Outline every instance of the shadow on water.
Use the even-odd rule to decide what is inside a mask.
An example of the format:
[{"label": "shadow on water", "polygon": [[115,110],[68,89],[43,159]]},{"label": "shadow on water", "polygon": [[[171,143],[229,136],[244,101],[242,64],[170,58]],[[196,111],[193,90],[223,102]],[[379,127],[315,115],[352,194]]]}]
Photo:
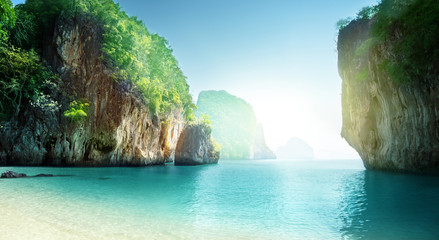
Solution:
[{"label": "shadow on water", "polygon": [[344,188],[344,196],[341,202],[341,215],[339,216],[342,226],[340,230],[344,239],[439,239],[439,177],[431,176],[418,176],[390,173],[367,171],[363,171],[348,179]]}]

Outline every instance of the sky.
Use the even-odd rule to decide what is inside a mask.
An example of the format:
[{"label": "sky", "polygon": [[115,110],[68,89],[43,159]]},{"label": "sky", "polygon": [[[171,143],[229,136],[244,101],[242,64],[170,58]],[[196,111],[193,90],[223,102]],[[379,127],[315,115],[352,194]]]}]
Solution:
[{"label": "sky", "polygon": [[[288,139],[295,137],[301,138],[314,148],[316,158],[325,159],[341,158],[346,159],[359,158],[358,154],[340,136],[342,122],[341,103],[341,79],[338,74],[337,66],[336,33],[335,23],[340,19],[355,15],[362,7],[376,4],[376,0],[225,0],[118,0],[123,10],[130,15],[135,15],[144,21],[150,32],[159,34],[168,40],[191,88],[190,92],[196,100],[200,90],[224,90],[245,100],[252,105],[258,120],[264,128],[267,145],[274,150],[287,143]],[[14,4],[24,2],[13,0]]]}]

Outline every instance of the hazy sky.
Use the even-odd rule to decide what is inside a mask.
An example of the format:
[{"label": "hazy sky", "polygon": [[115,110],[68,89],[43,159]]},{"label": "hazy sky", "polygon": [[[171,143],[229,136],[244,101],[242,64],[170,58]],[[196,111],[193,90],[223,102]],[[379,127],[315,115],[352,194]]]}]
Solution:
[{"label": "hazy sky", "polygon": [[[341,82],[337,68],[336,33],[335,24],[339,19],[354,15],[364,6],[375,4],[376,0],[243,0],[118,0],[123,10],[142,19],[151,32],[164,36],[169,42],[191,87],[191,92],[195,100],[201,90],[225,90],[232,94],[244,99],[252,105],[259,121],[264,126],[267,144],[274,150],[283,145],[292,137],[298,137],[306,141],[313,147],[318,158],[358,158],[358,154],[340,137],[341,121]],[[24,1],[12,1],[18,3]]]}]

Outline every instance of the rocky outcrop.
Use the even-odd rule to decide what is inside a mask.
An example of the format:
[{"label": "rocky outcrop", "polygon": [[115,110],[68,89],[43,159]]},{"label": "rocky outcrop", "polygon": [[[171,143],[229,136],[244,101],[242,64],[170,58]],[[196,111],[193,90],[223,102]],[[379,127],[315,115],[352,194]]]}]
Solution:
[{"label": "rocky outcrop", "polygon": [[[0,126],[0,164],[7,165],[20,165],[83,166],[107,166],[146,165],[159,164],[173,160],[175,147],[179,136],[184,126],[182,110],[178,109],[171,114],[160,119],[151,112],[140,100],[130,83],[114,79],[112,70],[102,58],[102,27],[90,16],[78,15],[72,18],[58,20],[53,32],[44,44],[43,57],[61,79],[58,86],[51,91],[51,96],[63,105],[59,111],[51,112],[29,106],[10,122],[4,123]],[[63,115],[70,102],[79,99],[86,99],[90,105],[86,120],[78,123],[72,122]]]},{"label": "rocky outcrop", "polygon": [[0,178],[20,178],[27,177],[27,175],[23,173],[18,173],[11,171],[9,171],[9,170],[1,174]]},{"label": "rocky outcrop", "polygon": [[[25,174],[23,173],[19,173],[8,170],[7,171],[1,174],[0,178],[22,178],[29,177]],[[51,174],[39,174],[35,175],[30,177],[51,177],[55,176],[52,174]],[[65,176],[67,176],[66,174]]]},{"label": "rocky outcrop", "polygon": [[[382,70],[383,62],[394,50],[392,41],[404,38],[396,28],[393,37],[385,43],[374,48],[367,53],[359,57],[356,51],[369,36],[373,21],[359,20],[350,23],[347,27],[340,31],[338,41],[339,65],[339,74],[343,80],[342,87],[343,125],[341,134],[360,155],[366,168],[383,170],[424,173],[429,172],[439,173],[439,99],[438,76],[427,76],[423,79],[416,79],[410,83],[398,84],[397,79],[393,79],[386,72]],[[363,80],[358,77],[366,67],[368,74]]]},{"label": "rocky outcrop", "polygon": [[175,165],[196,165],[217,163],[219,159],[220,154],[215,148],[211,137],[210,128],[206,126],[202,125],[188,125],[182,132],[177,144],[175,155]]}]

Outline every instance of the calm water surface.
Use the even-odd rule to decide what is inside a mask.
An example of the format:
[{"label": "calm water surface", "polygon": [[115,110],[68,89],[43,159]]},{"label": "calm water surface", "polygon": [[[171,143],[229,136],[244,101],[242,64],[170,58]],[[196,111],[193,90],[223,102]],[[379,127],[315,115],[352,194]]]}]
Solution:
[{"label": "calm water surface", "polygon": [[0,168],[1,173],[7,169],[31,175],[41,173],[61,174],[70,176],[47,178],[0,179],[0,236],[15,239],[439,239],[439,178],[430,176],[414,176],[365,171],[360,161],[320,161],[304,162],[275,160],[259,161],[224,161],[216,165],[188,167],[171,165],[141,168],[20,168],[16,167]]}]

